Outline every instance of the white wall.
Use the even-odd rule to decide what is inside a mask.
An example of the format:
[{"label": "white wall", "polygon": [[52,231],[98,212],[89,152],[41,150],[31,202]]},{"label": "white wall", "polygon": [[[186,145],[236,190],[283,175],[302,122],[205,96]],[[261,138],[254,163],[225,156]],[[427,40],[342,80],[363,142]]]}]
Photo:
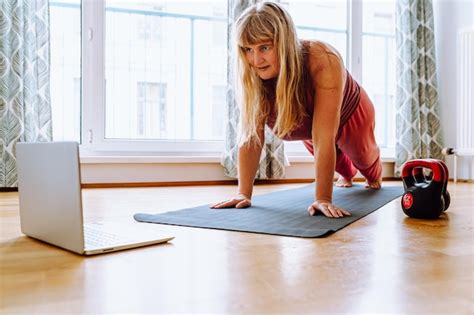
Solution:
[{"label": "white wall", "polygon": [[[441,123],[444,133],[445,147],[456,147],[457,130],[456,121],[457,78],[456,47],[456,38],[458,30],[467,27],[474,27],[474,0],[433,0],[435,28],[436,55],[437,60],[440,109]],[[458,178],[465,179],[473,179],[473,161],[474,157],[466,157],[458,160]],[[451,175],[453,178],[453,158],[449,157],[447,160]]]}]

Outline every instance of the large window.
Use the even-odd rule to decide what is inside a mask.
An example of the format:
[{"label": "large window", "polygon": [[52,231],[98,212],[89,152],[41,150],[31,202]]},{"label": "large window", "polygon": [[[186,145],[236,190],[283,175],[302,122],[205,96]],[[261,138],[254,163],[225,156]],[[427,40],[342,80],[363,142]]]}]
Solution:
[{"label": "large window", "polygon": [[[105,139],[198,140],[222,139],[222,133],[216,135],[213,131],[225,118],[213,116],[213,86],[226,82],[227,60],[226,3],[222,1],[207,2],[159,1],[138,2],[140,1],[106,0],[105,5],[105,74],[106,80],[105,123]],[[145,86],[139,82],[160,82],[161,86],[166,86],[166,92],[162,89],[159,93],[166,93],[166,98],[161,97],[162,105],[166,110],[154,110],[156,101],[152,95],[154,89],[158,89],[157,85],[149,84]],[[155,132],[143,132],[143,121],[147,122],[147,129]],[[137,115],[144,116],[140,120],[136,119]]]},{"label": "large window", "polygon": [[[226,116],[227,48],[227,1],[221,0],[195,1],[173,0],[97,0],[91,1],[71,0],[51,0],[51,25],[53,130],[54,140],[78,140],[93,150],[135,151],[146,152],[217,153],[222,150]],[[377,140],[383,148],[394,147],[394,88],[394,0],[371,2],[322,0],[306,1],[281,1],[293,16],[300,38],[322,40],[332,45],[341,53],[347,66],[355,78],[360,81],[374,102],[377,116]],[[294,152],[305,152],[302,147],[293,143],[287,149]]]},{"label": "large window", "polygon": [[51,71],[50,75],[51,81],[50,87],[51,91],[53,129],[53,140],[69,140],[80,141],[81,137],[81,28],[80,0],[62,0],[60,1],[50,1],[50,9]]}]

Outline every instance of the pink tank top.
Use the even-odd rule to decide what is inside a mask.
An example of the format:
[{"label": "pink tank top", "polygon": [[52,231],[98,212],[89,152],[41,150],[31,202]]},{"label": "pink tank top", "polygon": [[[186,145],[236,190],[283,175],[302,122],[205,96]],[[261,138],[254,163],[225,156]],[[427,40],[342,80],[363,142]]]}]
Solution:
[{"label": "pink tank top", "polygon": [[[352,77],[348,71],[346,70],[347,75],[344,90],[340,116],[339,131],[349,119],[354,111],[356,110],[360,100],[360,86]],[[314,107],[314,92],[312,88],[307,88],[307,94],[305,107],[307,115],[304,118],[301,124],[293,130],[291,134],[284,137],[283,140],[308,140],[312,139],[312,126]],[[273,128],[275,124],[277,115],[275,110],[274,101],[270,100],[270,108],[269,115],[267,118],[266,124],[271,128]],[[263,84],[275,86],[275,81],[271,82],[269,81]],[[309,75],[306,76],[310,81]],[[313,85],[307,84],[308,87]]]}]

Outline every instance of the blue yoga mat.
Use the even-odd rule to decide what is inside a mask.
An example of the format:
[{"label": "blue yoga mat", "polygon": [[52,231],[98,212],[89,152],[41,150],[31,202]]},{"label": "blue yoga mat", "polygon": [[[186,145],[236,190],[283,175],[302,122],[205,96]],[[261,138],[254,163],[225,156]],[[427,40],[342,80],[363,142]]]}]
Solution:
[{"label": "blue yoga mat", "polygon": [[361,185],[355,185],[350,188],[343,188],[335,187],[333,194],[333,203],[351,212],[352,216],[341,218],[328,218],[322,215],[308,216],[307,207],[312,203],[314,194],[314,184],[303,187],[254,196],[252,200],[252,206],[244,209],[211,209],[206,205],[158,214],[138,213],[134,215],[135,220],[142,222],[227,230],[288,236],[313,238],[326,236],[339,230],[374,211],[403,194],[403,187],[399,186],[393,186],[383,187],[379,190],[368,189]]}]

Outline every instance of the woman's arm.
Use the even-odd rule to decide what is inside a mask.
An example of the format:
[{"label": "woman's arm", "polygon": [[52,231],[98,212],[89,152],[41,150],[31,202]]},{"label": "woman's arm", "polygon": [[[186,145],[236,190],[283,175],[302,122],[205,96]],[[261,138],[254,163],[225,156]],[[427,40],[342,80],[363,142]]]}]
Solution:
[{"label": "woman's arm", "polygon": [[253,184],[258,167],[263,143],[264,143],[264,125],[258,131],[258,136],[260,140],[244,144],[239,147],[238,160],[238,195],[231,199],[213,205],[210,207],[216,209],[233,207],[240,208],[249,207],[251,204],[251,200],[253,189]]},{"label": "woman's arm", "polygon": [[238,161],[239,159],[238,176],[239,181],[238,186],[238,193],[243,195],[250,199],[252,195],[253,189],[253,185],[255,177],[259,164],[260,157],[263,143],[264,143],[264,127],[261,127],[258,132],[259,142],[247,143],[239,147],[239,154]]},{"label": "woman's arm", "polygon": [[312,216],[318,211],[329,217],[341,217],[350,213],[333,205],[332,202],[333,182],[336,160],[336,137],[339,126],[340,114],[343,96],[343,90],[345,82],[345,69],[342,61],[338,53],[331,48],[321,43],[312,43],[310,50],[310,71],[313,81],[313,86],[315,91],[314,110],[312,129],[312,139],[314,147],[315,170],[316,184],[315,201],[308,210]]}]

